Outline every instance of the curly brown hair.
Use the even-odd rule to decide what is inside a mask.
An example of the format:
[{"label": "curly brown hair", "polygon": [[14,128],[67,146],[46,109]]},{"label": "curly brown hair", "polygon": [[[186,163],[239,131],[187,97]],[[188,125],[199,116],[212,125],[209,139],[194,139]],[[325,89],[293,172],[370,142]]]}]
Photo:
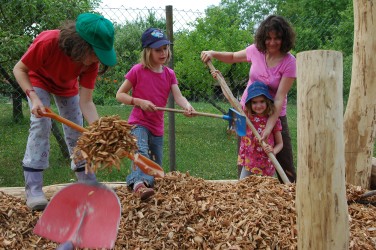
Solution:
[{"label": "curly brown hair", "polygon": [[281,48],[281,52],[285,54],[293,48],[295,44],[295,39],[296,35],[292,27],[288,21],[284,17],[276,15],[270,15],[263,21],[261,23],[256,32],[254,41],[257,48],[261,53],[266,53],[266,46],[265,42],[268,36],[269,36],[269,32],[276,32],[280,37],[282,41]]},{"label": "curly brown hair", "polygon": [[[84,61],[85,57],[89,54],[94,53],[93,47],[82,38],[79,35],[76,30],[76,25],[75,21],[67,21],[60,27],[59,44],[60,49],[68,56],[72,58],[73,61],[80,62]],[[101,70],[98,74],[102,74],[106,72],[109,67],[105,65],[102,65]]]},{"label": "curly brown hair", "polygon": [[[274,102],[269,99],[263,95],[260,95],[264,97],[266,104],[266,108],[263,114],[264,115],[270,116],[274,113],[275,109]],[[252,115],[256,114],[252,109],[252,99],[245,104],[247,111],[248,116],[254,116]]]}]

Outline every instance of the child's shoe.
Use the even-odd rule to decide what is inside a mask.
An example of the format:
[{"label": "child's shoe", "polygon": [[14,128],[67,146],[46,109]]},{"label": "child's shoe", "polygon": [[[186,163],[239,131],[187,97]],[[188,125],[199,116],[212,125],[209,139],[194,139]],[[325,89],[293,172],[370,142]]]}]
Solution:
[{"label": "child's shoe", "polygon": [[155,191],[151,188],[146,187],[144,183],[139,183],[135,185],[134,190],[134,194],[142,200],[145,200],[154,195]]}]

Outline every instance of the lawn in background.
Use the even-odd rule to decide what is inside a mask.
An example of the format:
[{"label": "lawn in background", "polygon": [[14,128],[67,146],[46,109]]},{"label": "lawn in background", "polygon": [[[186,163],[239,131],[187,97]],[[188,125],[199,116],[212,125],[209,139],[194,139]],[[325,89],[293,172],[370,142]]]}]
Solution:
[{"label": "lawn in background", "polygon": [[[198,116],[199,117],[188,118],[181,114],[175,114],[176,144],[176,170],[182,172],[188,172],[193,176],[209,180],[236,179],[237,173],[236,161],[237,157],[237,136],[227,134],[227,120]],[[21,123],[16,124],[12,122],[12,104],[1,101],[0,110],[0,187],[24,185],[21,163],[24,154],[29,128],[29,112],[24,101],[23,107],[25,118]],[[51,140],[50,166],[45,172],[44,185],[74,182],[75,178],[74,174],[70,169],[70,160],[64,158],[53,135]],[[110,172],[100,170],[97,174],[99,181],[108,182],[124,181],[129,171],[130,163],[129,159],[123,159],[120,170],[114,169]],[[290,103],[287,110],[290,133],[292,139],[295,167],[297,160],[297,108],[295,103]],[[115,106],[97,106],[100,116],[119,114],[122,119],[128,119],[131,108],[123,105]],[[168,120],[166,111],[165,124],[165,129],[163,167],[167,173],[170,169],[168,138]],[[193,103],[196,111],[219,114],[221,113],[211,105],[206,103]],[[223,109],[228,111],[228,103],[223,103]],[[374,146],[374,157],[376,151]]]},{"label": "lawn in background", "polygon": [[[188,118],[181,114],[175,114],[176,130],[176,170],[182,172],[188,172],[193,176],[208,179],[235,179],[237,175],[236,161],[237,155],[237,140],[235,136],[227,134],[227,128],[228,122],[222,119],[198,116],[192,118]],[[26,118],[20,123],[16,124],[12,122],[12,107],[10,103],[0,105],[0,130],[2,137],[0,141],[0,186],[24,186],[23,173],[21,165],[25,149],[28,134],[29,124],[29,112],[25,103],[23,109]],[[50,163],[50,167],[45,171],[44,185],[49,185],[53,184],[73,182],[75,177],[70,168],[70,160],[64,158],[53,135],[51,138]],[[125,181],[125,177],[129,172],[130,161],[124,158],[120,171],[114,168],[111,172],[105,171],[98,171],[98,181]],[[122,119],[127,119],[132,108],[122,105],[116,106],[97,106],[100,116],[119,114]],[[169,157],[168,134],[166,131],[165,135],[163,167],[167,173],[170,167]],[[220,114],[221,113],[209,104],[201,103],[192,103],[197,111],[203,112]],[[166,112],[165,125],[165,130],[168,130],[168,121]],[[228,104],[223,104],[226,111],[226,105]]]}]

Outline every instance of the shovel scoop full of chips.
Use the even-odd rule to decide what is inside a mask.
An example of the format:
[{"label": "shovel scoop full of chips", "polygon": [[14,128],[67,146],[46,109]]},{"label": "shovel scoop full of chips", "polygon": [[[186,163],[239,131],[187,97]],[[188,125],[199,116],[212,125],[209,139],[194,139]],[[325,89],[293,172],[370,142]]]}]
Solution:
[{"label": "shovel scoop full of chips", "polygon": [[119,171],[120,167],[121,159],[128,156],[136,151],[137,151],[137,140],[134,135],[131,134],[132,125],[128,124],[126,120],[121,120],[117,114],[112,116],[108,116],[102,117],[88,126],[86,131],[82,133],[77,142],[76,146],[73,151],[72,158],[77,166],[81,161],[86,161],[85,168],[87,172],[95,172],[100,169],[104,169],[111,170],[112,166],[115,166]]},{"label": "shovel scoop full of chips", "polygon": [[83,133],[78,140],[77,144],[73,151],[72,157],[77,166],[85,163],[86,172],[94,172],[100,168],[106,168],[110,171],[112,166],[116,166],[120,170],[120,159],[126,157],[133,161],[134,165],[138,166],[144,173],[157,177],[162,178],[164,177],[164,171],[162,167],[139,153],[135,153],[137,149],[137,140],[131,133],[132,125],[128,124],[126,120],[121,120],[119,115],[103,117],[86,128],[78,125],[65,118],[62,117],[55,113],[49,108],[45,106],[45,111],[38,110],[39,114],[44,117],[48,117],[56,120],[78,131]]}]

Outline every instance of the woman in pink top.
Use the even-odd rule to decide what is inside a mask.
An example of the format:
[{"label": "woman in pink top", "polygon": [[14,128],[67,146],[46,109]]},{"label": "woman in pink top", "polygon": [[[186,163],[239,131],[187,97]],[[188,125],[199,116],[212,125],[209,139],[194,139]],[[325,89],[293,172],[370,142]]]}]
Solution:
[{"label": "woman in pink top", "polygon": [[[262,22],[256,32],[254,43],[243,50],[234,52],[203,51],[200,58],[205,62],[214,58],[223,62],[228,63],[248,62],[251,63],[247,87],[242,96],[241,103],[244,107],[244,102],[247,97],[247,89],[254,81],[261,81],[268,85],[270,93],[274,100],[276,111],[268,120],[267,124],[261,135],[263,140],[266,140],[272,131],[279,117],[282,124],[283,149],[276,156],[277,159],[291,182],[296,182],[296,173],[293,160],[293,155],[286,114],[287,98],[288,91],[290,90],[296,77],[296,59],[289,51],[293,48],[295,41],[295,34],[291,26],[284,17],[275,15],[271,15]],[[237,171],[241,170],[241,166],[239,166]],[[279,180],[282,182],[281,178],[278,176]]]},{"label": "woman in pink top", "polygon": [[[128,120],[129,123],[136,125],[132,132],[136,137],[139,153],[162,165],[164,124],[164,111],[157,111],[157,107],[165,107],[167,103],[170,90],[173,95],[175,102],[186,111],[185,115],[189,117],[194,109],[184,96],[182,96],[174,71],[164,65],[170,60],[171,55],[170,46],[170,42],[160,29],[150,28],[143,33],[141,40],[143,49],[141,56],[141,63],[135,65],[131,69],[125,76],[125,80],[119,89],[116,95],[117,100],[125,104],[134,105],[133,109]],[[134,194],[144,200],[155,194],[152,188],[154,184],[154,178],[144,173],[137,167],[135,169],[131,167],[131,174],[127,176],[126,181],[127,185],[134,190]]]},{"label": "woman in pink top", "polygon": [[[13,71],[17,81],[26,94],[31,113],[30,120],[30,127],[26,150],[22,163],[25,181],[26,205],[33,210],[43,210],[47,204],[47,200],[42,190],[43,184],[43,171],[48,168],[49,162],[51,119],[41,116],[38,112],[45,112],[45,107],[49,107],[53,99],[61,116],[79,125],[83,124],[83,116],[89,124],[98,119],[98,114],[92,97],[100,62],[105,65],[102,74],[111,66],[116,65],[116,55],[114,49],[114,31],[112,23],[102,16],[90,13],[83,13],[78,16],[76,21],[68,21],[58,30],[50,30],[44,31],[37,36],[21,59],[15,66]],[[71,154],[81,133],[65,125],[63,127],[65,140]],[[71,167],[75,171],[78,181],[95,180],[95,174],[85,174],[85,161],[76,163],[72,160]]]}]

